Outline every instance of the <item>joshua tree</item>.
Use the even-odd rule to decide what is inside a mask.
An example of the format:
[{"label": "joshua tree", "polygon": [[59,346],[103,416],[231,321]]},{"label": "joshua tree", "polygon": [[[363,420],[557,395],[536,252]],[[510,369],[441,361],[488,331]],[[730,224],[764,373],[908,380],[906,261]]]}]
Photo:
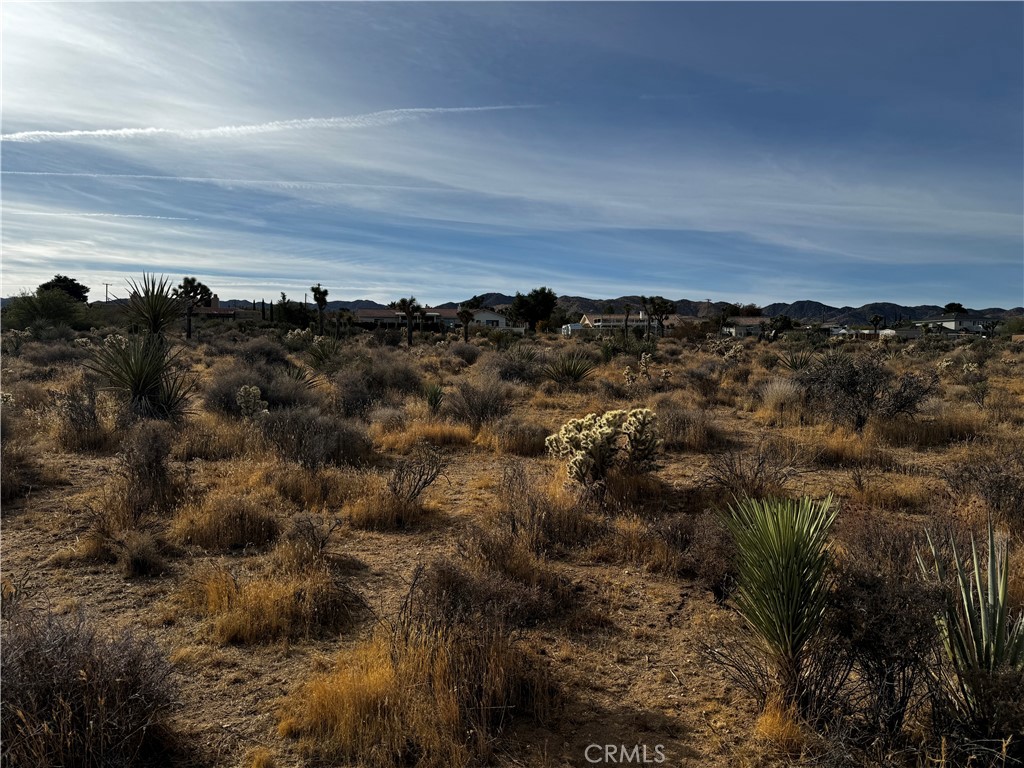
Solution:
[{"label": "joshua tree", "polygon": [[665,323],[668,317],[672,315],[676,312],[676,307],[675,303],[660,296],[655,296],[650,298],[650,313],[656,322],[659,336],[664,336],[665,330]]},{"label": "joshua tree", "polygon": [[212,293],[210,289],[194,277],[184,277],[181,283],[172,291],[172,296],[180,301],[184,306],[186,321],[186,339],[191,339],[192,331],[192,318],[195,307],[202,306],[209,306],[212,299]]},{"label": "joshua tree", "polygon": [[875,335],[878,336],[878,327],[884,322],[884,318],[877,314],[873,314],[869,319],[869,323],[873,326]]},{"label": "joshua tree", "polygon": [[469,340],[469,325],[473,320],[475,316],[473,311],[469,308],[460,308],[457,313],[457,317],[462,324],[464,340],[467,344]]},{"label": "joshua tree", "polygon": [[328,290],[322,287],[319,282],[310,288],[317,308],[319,333],[320,337],[324,335],[324,314],[327,302]]},{"label": "joshua tree", "polygon": [[628,322],[632,308],[634,307],[629,303],[625,303],[624,306],[623,337],[623,343],[626,344],[627,342],[628,326]]},{"label": "joshua tree", "polygon": [[391,303],[388,306],[399,311],[406,317],[407,337],[407,343],[410,348],[413,344],[413,318],[420,312],[420,306],[415,297],[410,296]]}]

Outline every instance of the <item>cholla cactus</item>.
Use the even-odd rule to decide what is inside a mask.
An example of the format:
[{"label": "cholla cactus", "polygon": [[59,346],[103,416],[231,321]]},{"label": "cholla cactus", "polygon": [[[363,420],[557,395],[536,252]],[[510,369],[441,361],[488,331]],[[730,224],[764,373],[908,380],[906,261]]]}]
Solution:
[{"label": "cholla cactus", "polygon": [[92,348],[92,343],[90,339],[86,337],[81,337],[73,340],[73,344],[77,347],[84,348]]},{"label": "cholla cactus", "polygon": [[127,346],[128,340],[125,336],[118,334],[110,334],[105,337],[104,341],[104,345],[108,347],[115,347],[123,349]]},{"label": "cholla cactus", "polygon": [[652,376],[651,377],[650,366],[653,361],[652,354],[645,352],[641,354],[638,365],[639,374],[644,377],[649,381],[651,380]]},{"label": "cholla cactus", "polygon": [[309,346],[313,341],[313,335],[312,330],[308,329],[293,329],[287,332],[284,337],[284,342],[289,348],[294,350],[303,349]]},{"label": "cholla cactus", "polygon": [[940,373],[944,373],[951,369],[954,364],[953,360],[949,358],[945,358],[936,364],[936,368]]},{"label": "cholla cactus", "polygon": [[626,459],[631,468],[644,471],[652,469],[656,466],[656,458],[658,450],[662,442],[658,435],[656,414],[648,408],[631,410],[622,426],[622,434],[626,437],[625,451]]},{"label": "cholla cactus", "polygon": [[625,378],[626,385],[631,387],[635,385],[638,379],[637,375],[630,366],[626,366],[623,372],[624,380]]},{"label": "cholla cactus", "polygon": [[631,411],[619,410],[610,411],[602,415],[594,414],[567,422],[557,434],[549,436],[545,442],[550,455],[568,458],[567,473],[570,479],[586,486],[592,486],[603,482],[620,454],[624,454],[626,463],[632,467],[644,471],[654,467],[654,454],[660,442],[657,438],[654,414],[648,409],[636,409]]},{"label": "cholla cactus", "polygon": [[244,419],[251,420],[268,413],[268,402],[261,400],[261,392],[258,386],[251,385],[244,385],[238,391],[236,397],[236,401],[240,408]]}]

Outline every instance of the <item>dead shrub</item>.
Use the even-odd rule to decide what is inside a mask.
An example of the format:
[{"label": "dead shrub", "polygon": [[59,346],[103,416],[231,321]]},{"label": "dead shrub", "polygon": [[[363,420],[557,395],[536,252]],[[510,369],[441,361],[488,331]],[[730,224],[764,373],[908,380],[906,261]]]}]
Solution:
[{"label": "dead shrub", "polygon": [[209,461],[227,460],[258,452],[263,446],[262,434],[250,423],[245,423],[217,417],[210,414],[200,414],[188,420],[178,435],[173,451],[174,458],[183,461],[198,459]]},{"label": "dead shrub", "polygon": [[449,351],[455,356],[460,359],[468,365],[474,364],[478,359],[481,353],[480,348],[472,344],[457,342],[451,346]]},{"label": "dead shrub", "polygon": [[799,472],[799,460],[795,447],[779,440],[762,436],[751,450],[734,449],[712,456],[708,466],[705,485],[732,499],[779,497],[784,496],[792,478]]},{"label": "dead shrub", "polygon": [[589,553],[592,558],[598,561],[633,565],[654,573],[678,573],[683,569],[684,561],[683,553],[671,546],[664,536],[660,535],[657,529],[638,515],[614,518],[608,532],[590,548]]},{"label": "dead shrub", "polygon": [[53,419],[55,443],[63,450],[70,452],[91,452],[104,451],[112,445],[112,435],[105,428],[101,420],[101,407],[98,402],[98,395],[95,385],[90,379],[79,373],[69,383],[63,391],[49,391]]},{"label": "dead shrub", "polygon": [[293,517],[288,529],[272,552],[271,560],[277,568],[287,573],[300,573],[307,570],[320,567],[332,567],[339,564],[343,559],[332,547],[333,538],[342,525],[342,520],[324,515],[315,516],[306,514]]},{"label": "dead shrub", "polygon": [[266,472],[263,480],[282,497],[304,509],[332,508],[337,509],[347,502],[356,489],[356,482],[353,471],[332,467],[321,467],[315,470],[302,467],[288,466],[278,466]]},{"label": "dead shrub", "polygon": [[421,446],[409,457],[398,460],[386,476],[369,476],[363,493],[348,506],[349,520],[354,527],[378,530],[391,530],[408,527],[418,522],[424,517],[426,510],[420,500],[421,494],[442,475],[444,465],[443,458],[439,452],[427,446]]},{"label": "dead shrub", "polygon": [[3,765],[87,767],[100,765],[121,766],[164,763],[174,751],[176,738],[170,724],[174,687],[170,667],[151,643],[128,634],[104,636],[80,615],[62,617],[48,613],[24,613],[5,624],[1,649],[3,687],[0,722]]},{"label": "dead shrub", "polygon": [[1018,449],[1008,446],[977,450],[969,462],[959,463],[944,469],[942,474],[954,494],[962,499],[974,496],[982,498],[993,515],[1018,530],[1024,529],[1024,459]]}]

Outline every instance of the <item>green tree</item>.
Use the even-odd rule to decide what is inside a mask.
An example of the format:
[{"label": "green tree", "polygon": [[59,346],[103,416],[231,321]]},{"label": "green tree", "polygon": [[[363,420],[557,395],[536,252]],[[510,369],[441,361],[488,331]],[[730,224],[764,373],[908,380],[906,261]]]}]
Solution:
[{"label": "green tree", "polygon": [[538,323],[549,319],[557,303],[557,296],[552,290],[546,287],[532,289],[529,294],[516,293],[511,309],[513,317],[527,323],[530,330],[535,331]]},{"label": "green tree", "polygon": [[873,326],[874,332],[877,337],[878,334],[878,329],[880,325],[884,322],[884,318],[880,315],[874,313],[869,319],[869,323]]},{"label": "green tree", "polygon": [[37,294],[46,291],[55,289],[62,291],[74,299],[79,302],[86,303],[90,289],[76,280],[65,275],[57,274],[49,281],[38,286],[36,290]]},{"label": "green tree", "polygon": [[317,308],[318,317],[319,335],[324,336],[324,314],[327,303],[328,290],[322,287],[319,282],[310,288]]},{"label": "green tree", "polygon": [[960,302],[950,302],[943,306],[943,314],[964,314],[967,310]]},{"label": "green tree", "polygon": [[192,331],[192,317],[195,308],[199,306],[210,306],[212,301],[212,291],[195,277],[184,277],[182,281],[172,292],[173,297],[177,298],[184,306],[186,321],[186,339],[191,339]]},{"label": "green tree", "polygon": [[390,303],[389,307],[399,311],[406,317],[407,339],[407,344],[410,348],[413,344],[413,320],[422,309],[415,297],[410,296]]},{"label": "green tree", "polygon": [[3,312],[5,324],[14,328],[23,329],[35,323],[51,326],[61,325],[74,326],[82,322],[83,307],[81,303],[60,289],[37,290],[36,294],[24,293],[12,299]]},{"label": "green tree", "polygon": [[474,318],[474,312],[470,309],[463,306],[458,309],[457,317],[462,325],[463,331],[464,341],[468,343],[469,339],[469,326]]}]

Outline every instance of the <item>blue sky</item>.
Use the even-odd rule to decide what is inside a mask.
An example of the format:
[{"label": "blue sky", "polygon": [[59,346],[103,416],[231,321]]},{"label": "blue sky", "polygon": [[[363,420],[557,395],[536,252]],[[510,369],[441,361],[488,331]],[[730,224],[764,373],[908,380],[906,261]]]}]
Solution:
[{"label": "blue sky", "polygon": [[636,293],[761,303],[813,299],[832,304],[961,302],[976,307],[1024,305],[1024,3],[24,3],[3,3],[2,295],[30,289],[60,271],[91,285],[94,299],[144,271],[197,276],[225,298],[298,297],[319,280],[335,299],[416,297],[427,303],[462,299],[479,292],[525,290],[544,284],[561,293],[605,297]]}]

